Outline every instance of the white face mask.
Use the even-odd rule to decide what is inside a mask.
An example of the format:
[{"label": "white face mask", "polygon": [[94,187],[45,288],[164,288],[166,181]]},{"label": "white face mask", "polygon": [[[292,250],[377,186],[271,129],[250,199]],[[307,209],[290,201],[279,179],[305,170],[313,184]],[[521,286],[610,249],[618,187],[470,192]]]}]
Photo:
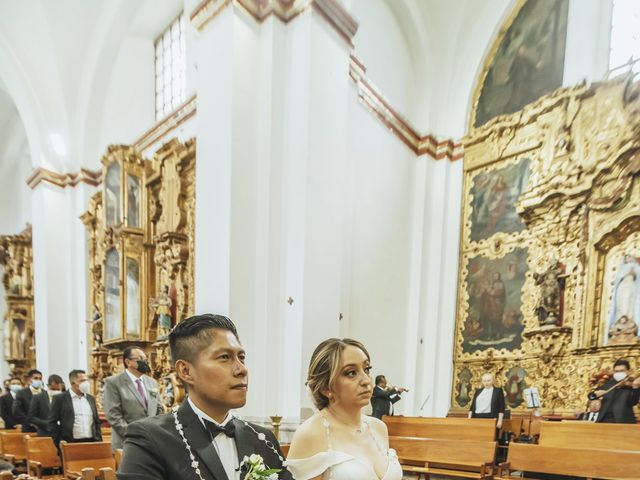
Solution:
[{"label": "white face mask", "polygon": [[58,395],[64,392],[60,390],[49,390],[48,392],[51,397]]},{"label": "white face mask", "polygon": [[614,380],[618,382],[622,381],[623,380],[627,377],[627,373],[625,372],[615,372],[613,376]]},{"label": "white face mask", "polygon": [[14,385],[10,385],[10,390],[15,393],[16,393],[22,389],[23,387],[21,385],[13,384]]},{"label": "white face mask", "polygon": [[31,385],[33,388],[37,389],[41,389],[43,385],[43,384],[42,380],[32,380]]},{"label": "white face mask", "polygon": [[82,382],[81,382],[78,387],[82,393],[87,394],[89,394],[91,389],[90,381],[86,380]]}]

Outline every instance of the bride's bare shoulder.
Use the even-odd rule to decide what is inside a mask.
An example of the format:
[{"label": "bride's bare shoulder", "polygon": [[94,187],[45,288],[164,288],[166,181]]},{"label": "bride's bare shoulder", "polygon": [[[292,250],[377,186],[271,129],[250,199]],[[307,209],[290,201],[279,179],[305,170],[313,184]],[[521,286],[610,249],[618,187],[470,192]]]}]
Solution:
[{"label": "bride's bare shoulder", "polygon": [[327,439],[325,429],[322,422],[323,418],[317,413],[316,413],[300,425],[296,430],[292,439],[287,459],[296,459],[307,458],[323,451],[327,451]]}]

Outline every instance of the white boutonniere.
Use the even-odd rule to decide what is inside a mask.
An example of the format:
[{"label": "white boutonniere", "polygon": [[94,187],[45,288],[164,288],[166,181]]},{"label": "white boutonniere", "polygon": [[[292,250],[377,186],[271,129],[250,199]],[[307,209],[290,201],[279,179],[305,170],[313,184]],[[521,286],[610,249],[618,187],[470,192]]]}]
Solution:
[{"label": "white boutonniere", "polygon": [[265,466],[263,458],[257,454],[253,454],[250,456],[245,456],[240,466],[243,480],[278,480],[278,473],[282,470],[278,469],[270,469],[266,466]]},{"label": "white boutonniere", "polygon": [[149,393],[153,396],[155,397],[158,396],[158,389],[156,388],[151,388],[153,389],[149,389]]}]

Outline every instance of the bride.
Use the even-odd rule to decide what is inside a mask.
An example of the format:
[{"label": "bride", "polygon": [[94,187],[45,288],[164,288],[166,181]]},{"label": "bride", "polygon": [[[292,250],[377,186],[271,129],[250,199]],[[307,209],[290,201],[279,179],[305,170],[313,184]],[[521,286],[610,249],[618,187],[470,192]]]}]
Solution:
[{"label": "bride", "polygon": [[289,470],[297,480],[402,480],[402,470],[394,450],[389,449],[386,424],[376,418],[363,416],[362,410],[370,401],[373,386],[370,374],[370,356],[363,344],[351,339],[328,339],[320,344],[313,353],[309,367],[307,383],[318,411],[300,426],[293,437],[286,464]]}]

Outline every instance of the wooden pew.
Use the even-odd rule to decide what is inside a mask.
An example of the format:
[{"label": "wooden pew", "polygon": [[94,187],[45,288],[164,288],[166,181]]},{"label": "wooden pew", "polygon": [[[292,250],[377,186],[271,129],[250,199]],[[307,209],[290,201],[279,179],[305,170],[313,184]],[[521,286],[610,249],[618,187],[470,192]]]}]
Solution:
[{"label": "wooden pew", "polygon": [[552,447],[540,445],[512,443],[509,447],[507,462],[501,464],[495,479],[520,479],[520,476],[512,476],[511,472],[516,471],[583,477],[589,479],[638,479],[640,468],[640,451],[568,448],[564,447]]},{"label": "wooden pew", "polygon": [[444,418],[418,417],[383,416],[383,420],[387,426],[390,436],[420,438],[457,439],[480,441],[494,441],[496,434],[496,419],[474,419],[450,417]]},{"label": "wooden pew", "polygon": [[123,453],[123,449],[121,447],[120,449],[116,449],[116,450],[114,453],[114,457],[116,466],[116,470],[119,469],[120,465],[122,462]]},{"label": "wooden pew", "polygon": [[563,447],[607,449],[618,450],[640,450],[640,426],[631,424],[612,424],[596,423],[585,421],[563,421],[559,422],[543,422],[541,426],[539,444],[548,447]]},{"label": "wooden pew", "polygon": [[4,459],[10,463],[14,464],[21,461],[26,461],[27,457],[25,438],[29,434],[18,432],[12,433],[6,432],[2,432],[0,435],[0,448]]},{"label": "wooden pew", "polygon": [[69,443],[62,441],[60,444],[62,455],[65,478],[74,479],[81,477],[83,469],[88,468],[98,470],[105,467],[110,468],[115,470],[115,460],[112,453],[110,442],[78,443]]},{"label": "wooden pew", "polygon": [[29,475],[39,478],[46,478],[51,475],[45,477],[43,473],[44,469],[61,469],[62,467],[58,451],[51,437],[35,437],[27,435],[25,439],[27,454],[27,468]]},{"label": "wooden pew", "polygon": [[390,447],[396,450],[400,462],[404,471],[418,474],[418,478],[422,475],[441,475],[449,477],[474,478],[482,479],[493,477],[493,468],[497,442],[491,441],[456,440],[402,437],[389,437]]}]

